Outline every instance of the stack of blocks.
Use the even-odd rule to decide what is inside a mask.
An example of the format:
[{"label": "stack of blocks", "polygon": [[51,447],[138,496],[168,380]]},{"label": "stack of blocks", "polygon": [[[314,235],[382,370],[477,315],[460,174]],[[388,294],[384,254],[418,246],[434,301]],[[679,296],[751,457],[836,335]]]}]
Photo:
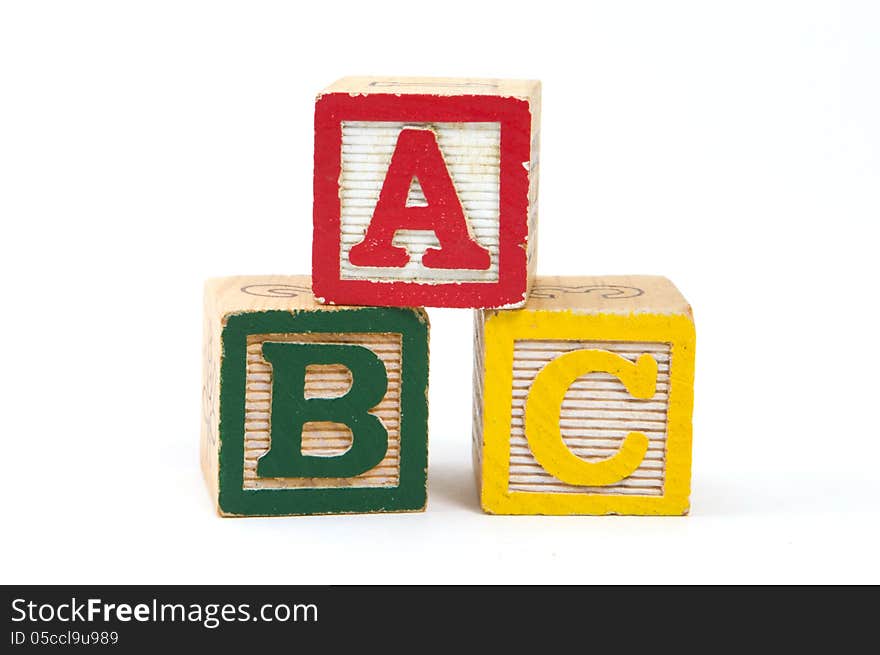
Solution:
[{"label": "stack of blocks", "polygon": [[534,81],[404,78],[344,78],[319,94],[315,108],[313,276],[226,277],[207,282],[205,296],[202,467],[221,516],[267,516],[423,510],[426,503],[429,321],[423,306],[475,309],[473,442],[475,471],[483,510],[497,514],[687,514],[689,504],[695,332],[690,307],[672,283],[660,276],[535,277],[541,83]]}]

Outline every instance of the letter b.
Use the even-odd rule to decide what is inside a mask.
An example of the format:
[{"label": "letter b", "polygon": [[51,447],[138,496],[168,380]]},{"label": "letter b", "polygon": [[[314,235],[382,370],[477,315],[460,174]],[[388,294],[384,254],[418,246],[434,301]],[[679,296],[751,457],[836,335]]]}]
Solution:
[{"label": "letter b", "polygon": [[[359,345],[314,344],[267,342],[262,345],[263,358],[272,365],[272,390],[270,448],[257,462],[258,477],[298,477],[307,478],[352,477],[371,469],[382,460],[388,450],[388,434],[380,419],[368,412],[380,402],[387,390],[388,380],[384,364],[372,351]],[[313,420],[345,424],[352,431],[352,447],[341,455],[329,457],[302,454],[302,436],[304,424]],[[332,398],[305,398],[306,367],[315,364],[341,364],[348,368],[352,377],[351,389],[343,396]]]}]

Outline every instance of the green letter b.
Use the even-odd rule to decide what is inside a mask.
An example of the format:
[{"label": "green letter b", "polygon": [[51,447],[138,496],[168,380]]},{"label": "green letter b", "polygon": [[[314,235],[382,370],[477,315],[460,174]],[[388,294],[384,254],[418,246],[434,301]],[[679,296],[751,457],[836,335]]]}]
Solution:
[{"label": "green letter b", "polygon": [[[388,447],[388,434],[378,417],[368,413],[386,394],[388,381],[385,366],[374,352],[360,345],[312,344],[265,342],[262,348],[263,358],[272,365],[272,388],[270,450],[258,460],[257,473],[259,477],[353,477],[373,468],[384,458]],[[348,426],[352,434],[352,447],[341,455],[330,457],[302,454],[302,434],[304,423],[314,421],[336,422]],[[305,398],[305,380],[307,367],[314,364],[340,364],[348,367],[352,377],[351,388],[345,395],[333,398]]]}]

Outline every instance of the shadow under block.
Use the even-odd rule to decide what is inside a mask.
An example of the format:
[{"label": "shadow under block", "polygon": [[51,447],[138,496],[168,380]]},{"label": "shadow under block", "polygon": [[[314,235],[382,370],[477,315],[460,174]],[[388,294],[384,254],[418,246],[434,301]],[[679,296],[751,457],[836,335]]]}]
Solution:
[{"label": "shadow under block", "polygon": [[259,516],[424,510],[426,500],[428,351],[429,324],[425,311],[417,308],[341,307],[319,305],[312,295],[310,277],[225,277],[206,282],[205,294],[203,414],[201,446],[201,465],[221,516]]},{"label": "shadow under block", "polygon": [[540,103],[540,81],[516,80],[417,78],[351,78],[339,80],[317,96],[315,110],[313,279],[315,296],[323,303],[359,305],[460,307],[521,307],[535,273]]},{"label": "shadow under block", "polygon": [[497,514],[583,514],[682,515],[689,511],[695,334],[691,307],[670,281],[660,276],[612,277],[538,277],[524,309],[475,312],[474,419],[474,460],[483,510]]}]

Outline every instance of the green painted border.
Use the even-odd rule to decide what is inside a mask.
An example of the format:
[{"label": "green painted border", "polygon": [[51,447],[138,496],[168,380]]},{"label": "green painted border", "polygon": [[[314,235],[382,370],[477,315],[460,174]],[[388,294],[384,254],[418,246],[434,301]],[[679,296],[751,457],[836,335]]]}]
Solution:
[{"label": "green painted border", "polygon": [[[219,508],[224,515],[261,516],[416,511],[424,509],[426,502],[427,448],[428,323],[423,311],[405,308],[366,307],[347,310],[262,311],[228,315],[222,335],[222,349],[219,448]],[[323,333],[398,333],[402,334],[400,421],[400,484],[394,488],[271,489],[243,490],[244,431],[247,336],[254,334],[283,333]]]}]

